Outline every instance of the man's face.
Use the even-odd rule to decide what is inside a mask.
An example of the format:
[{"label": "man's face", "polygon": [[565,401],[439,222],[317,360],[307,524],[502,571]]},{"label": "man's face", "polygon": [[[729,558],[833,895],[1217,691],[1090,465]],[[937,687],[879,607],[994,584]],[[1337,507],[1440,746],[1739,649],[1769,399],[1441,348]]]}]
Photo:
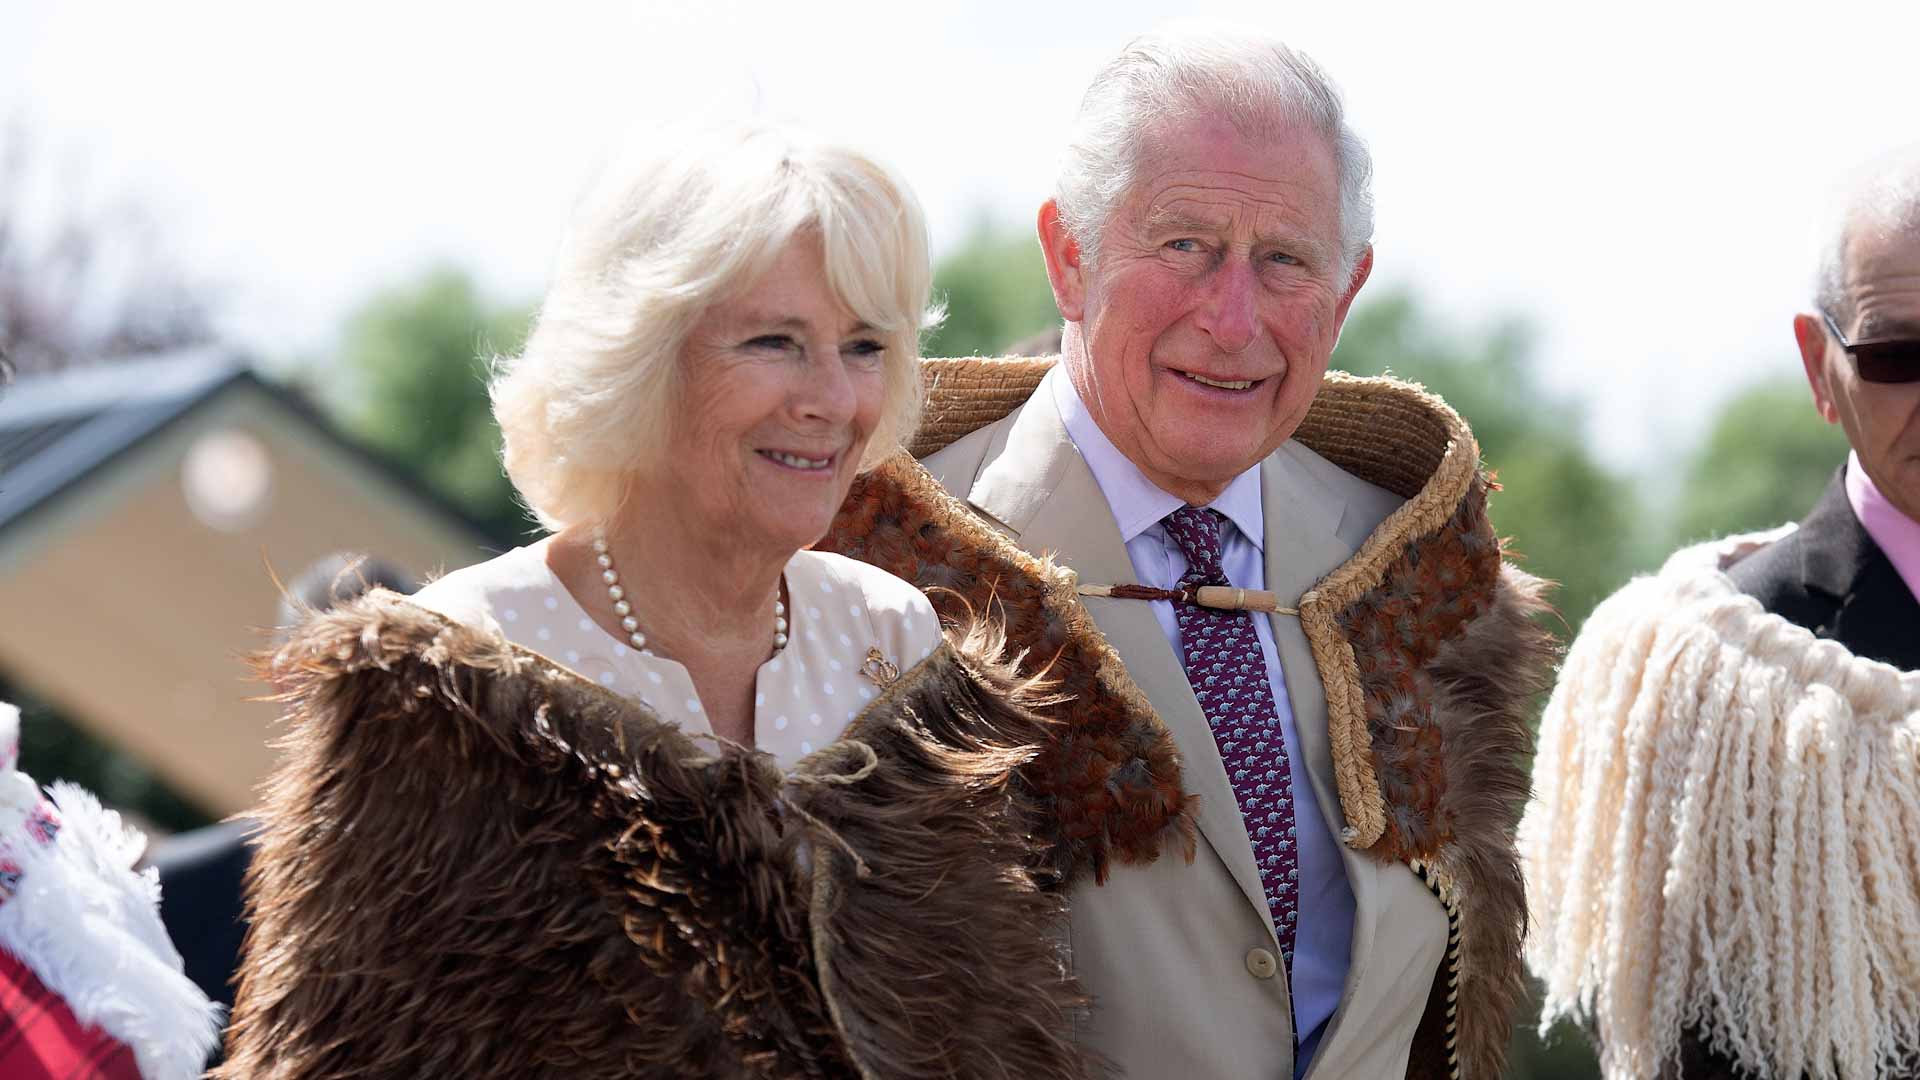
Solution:
[{"label": "man's face", "polygon": [[1097,266],[1087,268],[1050,204],[1041,213],[1042,237],[1062,314],[1080,325],[1084,356],[1069,347],[1066,362],[1077,391],[1104,432],[1154,483],[1194,504],[1212,500],[1226,484],[1276,449],[1300,424],[1319,386],[1350,303],[1371,266],[1371,251],[1349,277],[1341,269],[1339,195],[1335,161],[1327,140],[1308,130],[1287,128],[1273,138],[1249,140],[1224,121],[1201,120],[1162,130],[1103,232]]},{"label": "man's face", "polygon": [[[1873,383],[1860,380],[1853,360],[1813,316],[1801,316],[1805,326],[1797,326],[1804,366],[1822,417],[1841,424],[1866,473],[1887,499],[1907,517],[1920,522],[1920,382],[1899,384]],[[1920,230],[1876,236],[1863,229],[1848,245],[1847,290],[1854,304],[1853,318],[1839,324],[1850,340],[1896,337],[1920,337]]]}]

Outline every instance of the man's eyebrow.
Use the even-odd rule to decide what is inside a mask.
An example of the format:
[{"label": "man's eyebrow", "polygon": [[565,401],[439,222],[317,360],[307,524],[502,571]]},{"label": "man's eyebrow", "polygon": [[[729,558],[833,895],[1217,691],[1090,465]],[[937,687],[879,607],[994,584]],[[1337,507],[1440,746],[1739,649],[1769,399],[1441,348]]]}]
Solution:
[{"label": "man's eyebrow", "polygon": [[1855,338],[1856,342],[1892,338],[1911,338],[1920,337],[1920,321],[1900,316],[1885,316],[1870,314],[1862,319]]},{"label": "man's eyebrow", "polygon": [[1331,254],[1330,246],[1313,237],[1298,232],[1290,232],[1282,234],[1261,233],[1255,241],[1259,246],[1281,249],[1309,256],[1316,259],[1328,259]]},{"label": "man's eyebrow", "polygon": [[1161,207],[1150,212],[1147,218],[1147,224],[1150,229],[1157,231],[1213,231],[1224,227],[1225,221],[1217,219],[1209,221],[1187,211]]}]

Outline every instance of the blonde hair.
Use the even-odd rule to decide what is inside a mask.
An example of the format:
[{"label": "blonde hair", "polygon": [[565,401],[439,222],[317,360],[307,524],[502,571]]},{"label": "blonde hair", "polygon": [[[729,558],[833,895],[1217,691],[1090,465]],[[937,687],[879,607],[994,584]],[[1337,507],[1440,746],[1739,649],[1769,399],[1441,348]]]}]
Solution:
[{"label": "blonde hair", "polygon": [[869,442],[863,470],[895,451],[917,425],[921,395],[918,365],[920,334],[939,317],[928,305],[931,281],[925,216],[909,188],[890,171],[859,151],[813,138],[789,127],[759,122],[658,140],[606,170],[577,209],[531,335],[519,356],[498,360],[489,392],[504,439],[504,467],[524,502],[549,529],[607,519],[617,507],[631,473],[666,452],[671,416],[682,388],[679,356],[686,338],[704,311],[749,286],[798,234],[815,233],[823,243],[826,277],[837,298],[885,339],[882,420]]}]

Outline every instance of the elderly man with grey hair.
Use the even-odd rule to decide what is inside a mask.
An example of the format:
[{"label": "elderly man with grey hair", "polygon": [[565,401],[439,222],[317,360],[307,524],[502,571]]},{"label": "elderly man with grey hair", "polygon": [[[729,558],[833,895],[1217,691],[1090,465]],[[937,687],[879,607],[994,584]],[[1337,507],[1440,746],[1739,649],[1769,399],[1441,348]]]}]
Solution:
[{"label": "elderly man with grey hair", "polygon": [[1037,228],[1064,328],[1059,359],[954,362],[937,371],[918,449],[939,481],[1010,537],[1072,570],[1086,609],[1172,732],[1200,807],[1195,860],[1115,868],[1106,884],[1075,889],[1067,938],[1073,972],[1094,1001],[1075,1036],[1134,1078],[1497,1077],[1521,985],[1519,944],[1525,911],[1511,833],[1525,794],[1526,699],[1543,684],[1552,642],[1533,622],[1539,584],[1505,566],[1485,512],[1488,488],[1470,432],[1444,403],[1407,384],[1327,373],[1347,309],[1372,270],[1370,160],[1330,81],[1311,60],[1281,43],[1244,31],[1182,26],[1134,40],[1092,83]]},{"label": "elderly man with grey hair", "polygon": [[1920,156],[1910,151],[1876,164],[1852,185],[1829,236],[1812,307],[1791,322],[1817,414],[1843,428],[1852,449],[1809,515],[1797,525],[1705,543],[1674,553],[1658,574],[1631,582],[1595,611],[1572,648],[1542,723],[1540,756],[1521,838],[1536,920],[1528,958],[1549,991],[1544,1022],[1570,1015],[1595,1033],[1608,1077],[1716,1078],[1920,1076],[1920,886],[1920,550]]}]

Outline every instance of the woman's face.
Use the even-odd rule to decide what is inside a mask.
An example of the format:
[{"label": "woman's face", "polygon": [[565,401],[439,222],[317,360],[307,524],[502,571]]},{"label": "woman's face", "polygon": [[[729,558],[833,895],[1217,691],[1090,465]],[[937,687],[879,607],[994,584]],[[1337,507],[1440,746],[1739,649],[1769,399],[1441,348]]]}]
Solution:
[{"label": "woman's face", "polygon": [[803,235],[790,242],[773,265],[742,294],[707,310],[689,335],[681,355],[684,395],[674,417],[668,452],[641,497],[665,498],[664,505],[633,504],[629,510],[653,528],[677,519],[721,544],[754,546],[783,558],[824,535],[851,485],[882,412],[886,338],[843,307],[827,282],[820,239]]}]

